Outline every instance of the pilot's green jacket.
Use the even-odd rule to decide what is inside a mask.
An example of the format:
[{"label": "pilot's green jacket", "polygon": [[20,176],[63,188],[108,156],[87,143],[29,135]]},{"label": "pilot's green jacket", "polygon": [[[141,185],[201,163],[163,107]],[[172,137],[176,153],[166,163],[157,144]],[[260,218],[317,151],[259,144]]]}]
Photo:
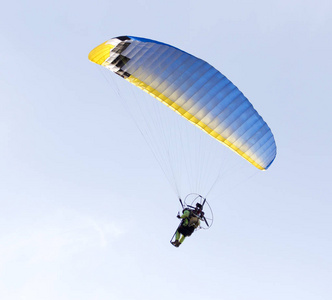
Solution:
[{"label": "pilot's green jacket", "polygon": [[[199,218],[192,214],[190,217],[190,210],[186,209],[180,217],[182,220],[183,218],[183,224],[182,222],[181,227],[194,227],[195,230],[200,224],[200,222]],[[181,228],[179,228],[176,233],[176,235],[175,239],[179,241],[181,243],[183,242],[186,236],[184,234],[180,239],[180,234]],[[191,234],[190,232],[189,236]]]}]

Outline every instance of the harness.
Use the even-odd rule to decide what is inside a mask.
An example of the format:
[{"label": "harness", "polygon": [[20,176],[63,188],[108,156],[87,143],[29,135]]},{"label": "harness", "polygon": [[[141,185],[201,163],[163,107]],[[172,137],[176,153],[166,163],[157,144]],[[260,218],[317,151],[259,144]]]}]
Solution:
[{"label": "harness", "polygon": [[198,222],[200,218],[194,214],[194,211],[187,208],[185,209],[184,209],[182,213],[186,212],[184,211],[189,211],[189,216],[184,218],[181,223],[179,227],[178,231],[185,236],[189,236],[193,233],[196,228],[196,221],[194,224],[194,222],[190,224],[190,222],[193,216],[197,217],[197,222]]}]

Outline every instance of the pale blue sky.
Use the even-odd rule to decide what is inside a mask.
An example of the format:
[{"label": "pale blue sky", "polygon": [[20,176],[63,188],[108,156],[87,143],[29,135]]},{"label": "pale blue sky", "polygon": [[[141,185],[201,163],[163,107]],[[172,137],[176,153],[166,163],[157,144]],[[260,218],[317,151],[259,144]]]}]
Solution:
[{"label": "pale blue sky", "polygon": [[[187,297],[191,299],[221,300],[330,300],[332,292],[332,218],[331,189],[332,145],[331,99],[332,7],[331,1],[149,1],[52,1],[17,1],[3,3],[0,15],[1,46],[0,51],[0,206],[0,298],[5,300],[102,299],[128,300],[135,299],[177,299]],[[90,50],[106,40],[119,35],[141,36],[172,44],[211,63],[238,86],[268,123],[274,133],[278,149],[277,158],[268,171],[256,173],[236,186],[226,181],[219,182],[210,198],[216,222],[210,230],[197,232],[178,249],[171,246],[169,240],[177,225],[177,199],[145,142],[118,101],[117,95],[98,69],[87,57]]]}]

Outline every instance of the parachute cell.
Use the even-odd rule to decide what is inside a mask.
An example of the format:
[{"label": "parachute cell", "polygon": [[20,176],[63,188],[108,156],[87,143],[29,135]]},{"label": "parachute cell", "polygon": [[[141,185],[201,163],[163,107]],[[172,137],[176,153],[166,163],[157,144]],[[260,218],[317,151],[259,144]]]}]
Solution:
[{"label": "parachute cell", "polygon": [[274,138],[270,129],[248,100],[236,86],[215,68],[206,62],[170,45],[148,39],[129,36],[123,36],[109,40],[92,50],[89,55],[90,60],[109,69],[154,97],[220,142],[227,146],[259,169],[264,170],[270,166],[276,155],[276,147]]}]

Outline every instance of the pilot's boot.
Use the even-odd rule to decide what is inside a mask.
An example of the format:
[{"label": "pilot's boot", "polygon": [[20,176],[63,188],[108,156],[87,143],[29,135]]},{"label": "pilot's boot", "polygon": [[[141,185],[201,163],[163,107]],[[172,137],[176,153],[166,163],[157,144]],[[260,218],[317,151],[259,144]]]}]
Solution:
[{"label": "pilot's boot", "polygon": [[179,247],[180,243],[178,240],[176,240],[172,242],[171,241],[172,245],[174,245],[175,247]]}]

